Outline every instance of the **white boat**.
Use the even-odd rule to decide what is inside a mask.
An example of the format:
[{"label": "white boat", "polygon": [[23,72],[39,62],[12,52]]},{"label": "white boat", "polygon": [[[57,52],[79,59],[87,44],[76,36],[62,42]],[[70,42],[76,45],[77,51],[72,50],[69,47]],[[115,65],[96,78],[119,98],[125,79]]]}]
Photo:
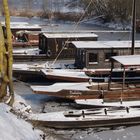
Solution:
[{"label": "white boat", "polygon": [[49,70],[45,69],[41,69],[42,75],[45,75],[43,76],[47,78],[46,79],[58,81],[62,81],[73,82],[85,82],[89,81],[90,77],[86,75],[84,71],[80,70],[64,69],[53,69]]},{"label": "white boat", "polygon": [[77,110],[72,111],[56,112],[50,113],[34,114],[30,115],[29,119],[30,121],[35,123],[36,124],[46,126],[46,127],[66,129],[67,128],[78,128],[99,127],[104,126],[102,127],[110,126],[125,125],[129,125],[140,124],[140,109],[132,108],[121,109],[111,108],[103,108],[105,109],[98,110],[94,109],[88,110],[81,110],[77,111]]}]

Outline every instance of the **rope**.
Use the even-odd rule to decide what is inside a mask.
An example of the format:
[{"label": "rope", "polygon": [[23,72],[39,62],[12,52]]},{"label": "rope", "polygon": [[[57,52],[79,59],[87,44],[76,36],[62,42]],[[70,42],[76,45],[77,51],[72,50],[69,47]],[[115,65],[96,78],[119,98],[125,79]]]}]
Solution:
[{"label": "rope", "polygon": [[[74,32],[75,32],[78,26],[84,17],[86,13],[86,12],[90,6],[93,0],[90,0],[89,4],[87,6],[84,11],[85,11],[81,16],[77,23],[76,23],[74,28],[73,31]],[[52,66],[55,64],[58,58],[66,46],[68,41],[71,39],[69,37],[65,42],[65,43],[62,47],[62,48],[56,57],[52,64]]]},{"label": "rope", "polygon": [[56,51],[57,53],[59,49],[58,47],[58,43],[55,37],[55,41]]}]

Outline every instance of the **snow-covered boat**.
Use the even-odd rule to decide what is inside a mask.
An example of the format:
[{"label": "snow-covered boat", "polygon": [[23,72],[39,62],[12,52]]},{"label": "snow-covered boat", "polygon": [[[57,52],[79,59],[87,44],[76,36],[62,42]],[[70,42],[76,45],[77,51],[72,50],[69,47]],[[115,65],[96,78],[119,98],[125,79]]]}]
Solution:
[{"label": "snow-covered boat", "polygon": [[36,123],[37,124],[53,128],[62,128],[82,128],[95,127],[99,127],[104,126],[102,127],[109,126],[127,125],[131,125],[140,124],[140,109],[138,108],[128,108],[124,109],[108,108],[104,108],[100,110],[93,109],[87,110],[79,110],[59,112],[48,113],[36,114],[32,114],[29,118],[29,120]]},{"label": "snow-covered boat", "polygon": [[[67,63],[67,61],[62,61],[64,62],[59,61],[57,64],[56,62],[53,66],[52,65],[50,70],[50,63],[52,63],[51,61],[43,62],[45,61],[39,62],[41,61],[37,62],[34,62],[34,61],[32,62],[27,62],[29,63],[25,62],[27,63],[23,62],[22,64],[18,62],[14,63],[13,66],[13,72],[14,76],[21,79],[21,80],[23,79],[27,80],[28,79],[34,79],[32,78],[37,79],[37,78],[39,79],[43,79],[43,81],[48,80],[46,77],[47,76],[43,74],[42,71],[42,70],[46,69],[45,70],[51,73],[54,69],[55,72],[55,69],[63,69],[65,67],[65,63]],[[22,55],[25,55],[23,54],[25,50],[26,53],[26,49],[21,49],[23,50],[16,50],[16,54],[21,53],[20,56],[22,59]],[[28,49],[28,51],[31,51],[31,49]],[[34,54],[33,54],[34,56],[36,55]],[[27,56],[28,58],[28,55]]]},{"label": "snow-covered boat", "polygon": [[84,71],[80,70],[64,69],[52,69],[50,70],[44,69],[41,70],[42,74],[42,76],[43,74],[45,78],[46,76],[46,79],[57,81],[61,81],[72,82],[85,82],[89,81],[90,77],[86,75]]},{"label": "snow-covered boat", "polygon": [[108,88],[108,84],[104,83],[100,84],[96,83],[94,83],[91,85],[88,83],[55,83],[55,84],[47,86],[34,85],[30,87],[35,93],[40,94],[45,94],[50,96],[54,96],[63,98],[74,99],[72,100],[79,99],[101,99],[103,98],[104,100],[108,99],[117,100],[121,99],[121,96],[124,99],[130,98],[133,99],[140,99],[140,92],[139,88],[132,85],[133,86],[128,87],[122,91],[122,89],[121,87],[119,88],[120,85],[118,85],[114,84],[114,88],[112,85],[112,87],[109,91],[107,88]]},{"label": "snow-covered boat", "polygon": [[43,80],[44,78],[41,73],[40,70],[41,68],[45,68],[45,63],[39,64],[35,63],[30,65],[25,63],[21,63],[23,64],[13,64],[13,76],[21,80],[25,81],[30,79],[34,80],[33,79],[35,80],[38,79],[42,80],[41,79]]}]

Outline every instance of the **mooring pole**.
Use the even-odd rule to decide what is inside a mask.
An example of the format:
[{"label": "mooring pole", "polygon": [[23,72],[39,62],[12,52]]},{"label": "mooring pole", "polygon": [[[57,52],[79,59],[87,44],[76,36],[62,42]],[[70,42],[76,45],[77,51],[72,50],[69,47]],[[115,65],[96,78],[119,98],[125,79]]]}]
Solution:
[{"label": "mooring pole", "polygon": [[132,9],[133,7],[133,12],[132,17],[133,15],[132,20],[132,45],[131,48],[132,46],[131,51],[131,55],[134,55],[135,51],[135,40],[136,26],[136,0],[133,0],[133,5]]}]

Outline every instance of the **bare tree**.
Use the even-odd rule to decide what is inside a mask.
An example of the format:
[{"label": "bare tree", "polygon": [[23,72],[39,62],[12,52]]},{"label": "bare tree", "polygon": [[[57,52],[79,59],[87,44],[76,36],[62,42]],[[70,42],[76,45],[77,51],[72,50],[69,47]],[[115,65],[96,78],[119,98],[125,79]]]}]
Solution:
[{"label": "bare tree", "polygon": [[[122,21],[129,20],[132,12],[132,0],[92,0],[92,3],[89,8],[88,11],[91,14],[89,15],[93,15],[93,14],[98,16],[102,15],[104,16],[104,20],[108,21],[112,20],[116,20],[117,19]],[[80,0],[81,6],[87,6],[88,4],[91,0]]]},{"label": "bare tree", "polygon": [[47,7],[48,3],[48,0],[43,0],[42,3],[42,7],[44,12],[47,13],[48,9]]}]

